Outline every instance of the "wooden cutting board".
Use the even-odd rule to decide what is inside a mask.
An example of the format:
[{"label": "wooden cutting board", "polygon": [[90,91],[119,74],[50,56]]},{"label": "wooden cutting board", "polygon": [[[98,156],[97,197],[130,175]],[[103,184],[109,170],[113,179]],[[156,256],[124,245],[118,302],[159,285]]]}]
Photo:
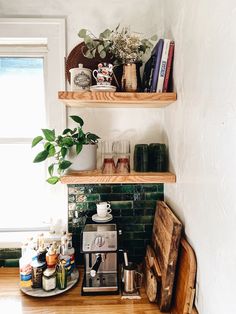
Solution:
[{"label": "wooden cutting board", "polygon": [[176,273],[176,282],[174,290],[173,299],[173,306],[171,310],[171,314],[190,314],[197,313],[195,308],[193,310],[193,303],[195,292],[195,288],[194,290],[195,285],[196,267],[196,260],[194,252],[192,248],[184,238],[182,238],[180,243],[178,261]]},{"label": "wooden cutting board", "polygon": [[170,310],[171,305],[173,285],[174,283],[176,265],[177,261],[179,244],[181,235],[182,225],[181,223],[168,206],[162,201],[158,201],[154,219],[152,238],[152,244],[161,273],[161,281],[159,305],[161,311],[166,312]]}]

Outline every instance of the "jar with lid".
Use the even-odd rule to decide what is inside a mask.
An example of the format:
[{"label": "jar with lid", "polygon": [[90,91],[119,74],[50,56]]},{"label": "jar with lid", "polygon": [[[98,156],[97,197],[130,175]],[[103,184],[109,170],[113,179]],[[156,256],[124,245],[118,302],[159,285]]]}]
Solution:
[{"label": "jar with lid", "polygon": [[46,268],[46,263],[42,262],[40,262],[36,259],[34,259],[31,264],[32,268],[32,288],[41,288],[42,286],[42,277],[43,273]]},{"label": "jar with lid", "polygon": [[55,289],[56,287],[56,269],[54,268],[47,268],[43,273],[42,282],[42,286],[43,290],[47,291],[51,291]]}]

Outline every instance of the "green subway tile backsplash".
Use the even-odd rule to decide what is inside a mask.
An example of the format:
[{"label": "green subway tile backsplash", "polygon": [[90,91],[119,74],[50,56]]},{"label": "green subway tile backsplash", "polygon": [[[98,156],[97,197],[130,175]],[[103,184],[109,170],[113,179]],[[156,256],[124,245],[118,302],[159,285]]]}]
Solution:
[{"label": "green subway tile backsplash", "polygon": [[[100,201],[108,201],[111,203],[112,213],[119,227],[122,231],[122,241],[124,248],[128,250],[129,258],[135,261],[142,261],[144,256],[146,245],[151,242],[152,225],[154,217],[157,200],[163,200],[164,196],[164,184],[84,184],[68,185],[68,223],[69,231],[73,232],[73,236],[77,239],[77,251],[79,251],[79,245],[80,233],[87,217],[92,217],[92,215],[96,213],[96,203]],[[77,210],[80,218],[80,222],[76,224],[73,223],[74,211]]]}]

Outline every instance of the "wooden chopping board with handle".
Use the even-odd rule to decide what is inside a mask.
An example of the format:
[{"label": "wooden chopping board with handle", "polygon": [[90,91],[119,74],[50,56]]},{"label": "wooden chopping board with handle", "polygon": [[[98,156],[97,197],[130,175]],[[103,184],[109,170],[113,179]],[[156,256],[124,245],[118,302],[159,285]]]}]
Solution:
[{"label": "wooden chopping board with handle", "polygon": [[178,218],[174,214],[164,201],[158,201],[154,219],[152,238],[152,244],[161,273],[161,281],[160,298],[159,303],[161,311],[165,312],[169,311],[171,306],[173,285],[174,283],[176,265],[177,261],[179,244],[181,236],[182,225]]},{"label": "wooden chopping board with handle", "polygon": [[196,260],[194,252],[192,248],[184,238],[181,238],[178,260],[176,275],[176,281],[173,298],[173,306],[170,314],[190,314],[197,313],[195,308],[193,310],[193,302],[195,294],[195,288],[194,290],[195,285],[196,269]]}]

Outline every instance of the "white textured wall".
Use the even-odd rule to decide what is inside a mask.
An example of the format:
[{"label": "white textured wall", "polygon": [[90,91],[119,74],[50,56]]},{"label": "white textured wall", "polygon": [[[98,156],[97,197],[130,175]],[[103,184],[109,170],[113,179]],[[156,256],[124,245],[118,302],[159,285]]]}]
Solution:
[{"label": "white textured wall", "polygon": [[220,1],[203,0],[197,1],[179,1],[163,0],[165,35],[173,37],[176,43],[175,62],[175,85],[178,95],[178,102],[165,109],[165,123],[166,141],[169,147],[171,166],[177,177],[177,184],[165,186],[165,197],[184,223],[187,236],[196,251],[198,263],[198,273],[197,278],[198,284],[197,301],[200,314],[236,314],[235,288],[236,280],[236,170],[236,4],[234,0]]}]

